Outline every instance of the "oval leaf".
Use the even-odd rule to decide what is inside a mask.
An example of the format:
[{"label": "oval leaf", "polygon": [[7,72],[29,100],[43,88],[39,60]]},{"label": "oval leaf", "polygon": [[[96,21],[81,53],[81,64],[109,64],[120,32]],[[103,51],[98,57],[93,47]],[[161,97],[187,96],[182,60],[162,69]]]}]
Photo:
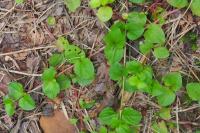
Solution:
[{"label": "oval leaf", "polygon": [[35,102],[29,94],[25,94],[19,101],[19,105],[22,109],[27,111],[32,110],[35,108]]},{"label": "oval leaf", "polygon": [[188,85],[187,83],[186,89],[189,96],[192,100],[196,101],[200,101],[200,83],[189,83]]},{"label": "oval leaf", "polygon": [[155,57],[159,59],[163,59],[169,57],[169,52],[167,48],[163,47],[159,47],[155,48],[153,53]]},{"label": "oval leaf", "polygon": [[111,19],[112,17],[113,12],[111,7],[106,6],[104,7],[100,7],[98,10],[97,15],[100,21],[105,22]]},{"label": "oval leaf", "polygon": [[12,82],[8,84],[9,97],[13,99],[14,100],[18,100],[21,96],[22,98],[23,92],[23,88],[22,84],[21,84],[17,82]]}]

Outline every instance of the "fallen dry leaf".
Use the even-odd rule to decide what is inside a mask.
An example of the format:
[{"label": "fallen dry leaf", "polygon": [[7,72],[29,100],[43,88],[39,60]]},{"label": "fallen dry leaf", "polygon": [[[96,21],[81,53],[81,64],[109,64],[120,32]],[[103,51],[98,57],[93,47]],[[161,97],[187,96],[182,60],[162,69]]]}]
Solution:
[{"label": "fallen dry leaf", "polygon": [[45,133],[76,133],[75,127],[71,124],[70,124],[69,120],[67,120],[64,114],[61,110],[55,110],[53,116],[41,116],[40,121],[40,125],[44,132]]}]

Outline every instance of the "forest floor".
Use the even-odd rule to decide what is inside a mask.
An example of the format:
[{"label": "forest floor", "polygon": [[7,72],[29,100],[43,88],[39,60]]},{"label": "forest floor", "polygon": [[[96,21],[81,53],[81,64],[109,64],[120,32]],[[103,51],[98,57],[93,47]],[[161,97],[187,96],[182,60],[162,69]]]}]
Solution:
[{"label": "forest floor", "polygon": [[[177,71],[181,73],[183,77],[183,84],[184,86],[189,82],[200,82],[200,17],[193,16],[191,12],[184,9],[176,9],[172,7],[165,1],[148,2],[140,5],[135,5],[125,0],[118,0],[112,5],[114,14],[111,20],[105,23],[101,23],[95,15],[96,9],[91,9],[88,5],[88,0],[82,0],[81,6],[73,13],[70,13],[63,2],[58,0],[27,0],[22,4],[18,5],[14,4],[14,0],[1,0],[0,3],[0,133],[5,133],[9,132],[14,133],[40,133],[44,131],[48,133],[54,132],[59,133],[94,132],[97,128],[99,124],[97,118],[102,109],[109,106],[117,110],[119,108],[120,96],[120,89],[115,82],[108,78],[109,76],[108,72],[109,66],[104,56],[104,50],[105,46],[103,38],[114,21],[121,18],[122,13],[129,12],[134,10],[148,12],[150,16],[155,14],[156,7],[162,7],[166,11],[164,15],[165,21],[163,28],[166,35],[166,44],[171,54],[168,59],[160,60],[155,59],[152,54],[146,55],[145,59],[138,49],[138,41],[129,41],[126,47],[127,51],[126,57],[140,61],[145,64],[151,64],[156,77],[161,77],[169,71],[172,72]],[[68,89],[62,92],[56,99],[52,100],[48,99],[42,92],[41,74],[48,65],[48,59],[57,49],[55,45],[57,38],[61,36],[66,37],[71,43],[75,44],[85,51],[87,56],[91,59],[95,67],[96,78],[91,85],[84,87],[77,85],[73,85]],[[142,116],[139,132],[148,133],[153,132],[151,126],[154,121],[160,122],[163,121],[167,124],[168,131],[174,133],[193,133],[200,128],[200,105],[196,102],[190,101],[186,94],[185,87],[176,93],[176,101],[170,106],[171,112],[171,118],[167,120],[158,117],[157,113],[160,107],[149,95],[140,92],[128,94],[124,96],[123,105],[131,107],[141,112]],[[17,107],[15,113],[11,118],[6,114],[3,102],[3,98],[8,92],[8,84],[12,81],[16,81],[22,83],[26,92],[30,94],[36,102],[36,108],[31,111],[24,111]],[[91,108],[84,109],[80,107],[80,99],[87,103],[91,103],[95,102]],[[48,26],[47,19],[50,16],[54,16],[56,20],[56,24],[52,26]],[[72,66],[68,64],[62,67],[62,71],[68,73],[72,72]],[[71,124],[73,120],[77,120],[77,124]],[[71,121],[66,121],[67,116]]]}]

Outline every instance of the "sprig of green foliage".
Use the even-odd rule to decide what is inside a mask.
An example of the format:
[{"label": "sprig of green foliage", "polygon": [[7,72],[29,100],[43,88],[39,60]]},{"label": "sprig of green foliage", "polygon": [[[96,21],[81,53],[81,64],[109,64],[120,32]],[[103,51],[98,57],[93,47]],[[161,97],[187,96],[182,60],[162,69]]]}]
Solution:
[{"label": "sprig of green foliage", "polygon": [[22,84],[21,84],[17,82],[11,82],[10,84],[9,82],[8,88],[9,94],[4,97],[3,101],[6,113],[10,116],[12,116],[15,112],[15,103],[18,102],[19,107],[20,107],[24,110],[29,111],[34,109],[35,107],[35,102],[32,98],[28,93],[24,92],[24,88],[23,88]]},{"label": "sprig of green foliage", "polygon": [[[137,111],[130,107],[126,107],[120,112],[115,112],[112,108],[108,107],[106,108],[105,108],[100,112],[99,116],[100,124],[101,122],[100,132],[104,133],[105,132],[125,133],[130,133],[134,130],[137,130],[139,124],[142,118],[142,117],[141,113]],[[105,127],[107,126],[108,128]]]},{"label": "sprig of green foliage", "polygon": [[90,7],[96,9],[94,8],[99,8],[97,12],[97,17],[98,17],[100,21],[105,22],[111,19],[113,14],[113,11],[111,7],[107,5],[112,3],[116,0],[91,0],[89,3]]},{"label": "sprig of green foliage", "polygon": [[[60,91],[70,88],[71,84],[71,78],[73,78],[72,80],[82,86],[84,86],[88,85],[94,80],[95,74],[93,63],[91,62],[89,58],[86,57],[85,52],[75,45],[69,43],[64,37],[61,37],[57,39],[57,44],[58,48],[63,52],[58,53],[54,53],[49,59],[49,61],[50,67],[44,70],[43,75],[42,73],[43,91],[44,93],[48,98],[53,99],[60,93]],[[59,75],[57,73],[56,67],[66,62],[72,64],[74,67],[74,73],[72,76],[63,74]]]}]

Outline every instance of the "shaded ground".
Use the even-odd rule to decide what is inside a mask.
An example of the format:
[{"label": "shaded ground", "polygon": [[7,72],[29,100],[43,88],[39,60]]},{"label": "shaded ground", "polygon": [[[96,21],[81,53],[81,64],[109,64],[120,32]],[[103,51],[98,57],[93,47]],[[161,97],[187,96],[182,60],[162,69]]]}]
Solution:
[{"label": "shaded ground", "polygon": [[[42,115],[52,115],[52,108],[60,108],[71,118],[75,117],[80,120],[74,130],[94,130],[98,125],[96,117],[101,110],[106,106],[117,106],[119,101],[119,90],[113,82],[109,80],[108,73],[108,66],[103,54],[104,45],[102,39],[111,23],[101,24],[95,15],[95,11],[88,7],[88,0],[83,0],[80,8],[74,13],[69,13],[62,1],[46,0],[27,0],[24,4],[15,6],[13,0],[2,0],[0,3],[0,132],[18,132],[22,133],[29,132],[38,133],[42,132],[41,126],[39,120]],[[152,65],[156,74],[155,77],[159,78],[168,71],[180,71],[184,76],[185,84],[190,81],[200,81],[200,68],[199,64],[200,58],[200,19],[193,17],[189,11],[184,15],[185,10],[181,10],[173,9],[164,2],[159,0],[153,3],[149,3],[133,8],[134,6],[125,0],[121,0],[113,5],[114,9],[114,13],[113,20],[118,19],[120,15],[124,12],[135,10],[149,11],[152,15],[158,5],[169,11],[165,13],[166,21],[164,27],[167,38],[167,45],[172,54],[169,59],[160,61],[156,60],[149,54],[145,59],[138,51],[138,42],[130,42],[127,46],[127,58],[130,59],[134,58],[146,63]],[[97,75],[95,80],[91,86],[83,88],[73,85],[70,90],[62,93],[57,100],[51,101],[44,97],[41,91],[41,84],[40,77],[43,70],[48,64],[47,59],[56,50],[54,43],[59,36],[66,36],[72,42],[84,49],[95,65]],[[177,124],[179,124],[179,131],[185,133],[193,132],[200,127],[200,112],[198,103],[188,103],[186,94],[184,87],[177,95],[176,101],[172,107],[172,118],[168,122],[173,125],[169,132],[177,133]],[[7,84],[11,81],[20,81],[25,87],[27,92],[31,94],[37,103],[37,108],[33,111],[27,112],[17,109],[14,117],[8,117],[5,112],[3,107],[2,100],[3,96],[7,94]],[[151,97],[141,93],[127,95],[124,102],[127,106],[132,106],[143,113],[143,120],[141,124],[141,132],[151,132],[151,121],[162,121],[157,116],[157,111],[159,107]],[[96,100],[95,106],[89,110],[81,109],[78,103],[80,98],[89,101]],[[184,40],[183,36],[193,34],[196,38],[195,43],[197,47],[193,50],[191,44],[191,40]],[[46,20],[49,15],[56,17],[56,26],[48,26]],[[69,73],[73,67],[69,66],[63,66],[62,71]],[[86,115],[92,119],[86,122],[83,120]],[[156,18],[150,18],[154,21],[157,21]]]}]

